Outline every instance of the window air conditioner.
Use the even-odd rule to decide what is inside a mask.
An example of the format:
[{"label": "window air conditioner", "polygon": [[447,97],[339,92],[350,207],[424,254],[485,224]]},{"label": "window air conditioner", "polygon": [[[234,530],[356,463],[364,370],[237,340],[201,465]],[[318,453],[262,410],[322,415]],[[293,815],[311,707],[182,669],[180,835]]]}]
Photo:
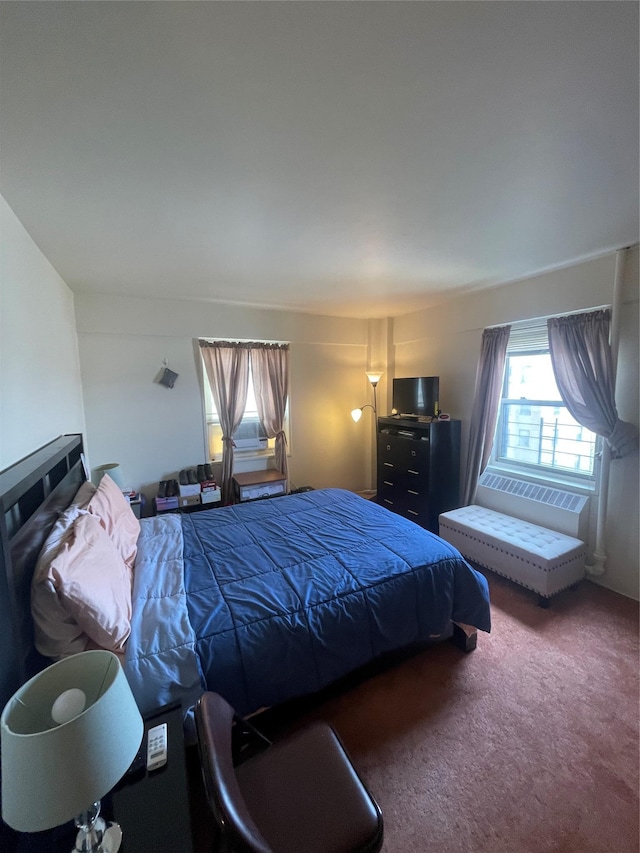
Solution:
[{"label": "window air conditioner", "polygon": [[268,446],[268,439],[267,434],[259,420],[244,420],[233,435],[233,439],[237,450],[265,450]]}]

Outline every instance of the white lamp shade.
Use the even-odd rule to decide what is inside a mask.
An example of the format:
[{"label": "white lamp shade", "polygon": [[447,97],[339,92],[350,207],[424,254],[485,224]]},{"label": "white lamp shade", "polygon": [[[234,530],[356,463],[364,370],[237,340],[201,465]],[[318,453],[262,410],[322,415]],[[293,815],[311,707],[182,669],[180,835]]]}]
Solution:
[{"label": "white lamp shade", "polygon": [[362,408],[357,408],[351,411],[351,415],[355,423],[358,423],[362,416]]},{"label": "white lamp shade", "polygon": [[122,469],[119,463],[106,463],[106,464],[99,466],[95,469],[98,483],[103,478],[104,474],[108,474],[114,482],[120,489],[124,489],[124,482]]},{"label": "white lamp shade", "polygon": [[368,378],[370,383],[375,387],[380,380],[383,373],[382,371],[367,371],[366,374]]},{"label": "white lamp shade", "polygon": [[[125,675],[116,656],[109,651],[95,650],[74,655],[48,667],[21,687],[7,703],[0,719],[2,774],[2,817],[8,825],[21,832],[38,832],[66,823],[106,795],[124,775],[136,755],[142,740],[144,725]],[[63,692],[74,689],[81,690],[86,696],[86,709],[60,725],[55,724],[51,715],[53,705]]]}]

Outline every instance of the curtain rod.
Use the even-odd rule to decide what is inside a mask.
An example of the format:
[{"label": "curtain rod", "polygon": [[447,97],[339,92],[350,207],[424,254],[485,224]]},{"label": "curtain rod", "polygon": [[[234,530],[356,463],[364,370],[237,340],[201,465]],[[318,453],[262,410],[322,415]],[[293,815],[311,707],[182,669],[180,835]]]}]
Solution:
[{"label": "curtain rod", "polygon": [[572,311],[564,311],[552,314],[534,317],[526,319],[490,325],[484,328],[499,328],[503,326],[510,325],[514,328],[531,325],[535,323],[543,324],[549,319],[582,314],[593,313],[599,311],[610,309],[612,305],[608,304],[589,308],[576,309]]},{"label": "curtain rod", "polygon": [[219,346],[227,344],[240,347],[253,348],[281,347],[282,348],[289,347],[289,342],[261,341],[256,341],[215,338],[217,339],[198,338],[199,346]]}]

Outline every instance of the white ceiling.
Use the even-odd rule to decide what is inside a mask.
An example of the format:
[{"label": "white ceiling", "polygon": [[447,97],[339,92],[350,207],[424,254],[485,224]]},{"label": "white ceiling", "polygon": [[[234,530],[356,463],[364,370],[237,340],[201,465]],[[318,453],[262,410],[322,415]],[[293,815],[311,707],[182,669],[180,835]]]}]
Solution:
[{"label": "white ceiling", "polygon": [[0,2],[0,192],[72,291],[203,298],[353,317],[393,316],[411,311],[454,291],[497,285],[638,241],[638,2],[425,2],[23,2]]}]

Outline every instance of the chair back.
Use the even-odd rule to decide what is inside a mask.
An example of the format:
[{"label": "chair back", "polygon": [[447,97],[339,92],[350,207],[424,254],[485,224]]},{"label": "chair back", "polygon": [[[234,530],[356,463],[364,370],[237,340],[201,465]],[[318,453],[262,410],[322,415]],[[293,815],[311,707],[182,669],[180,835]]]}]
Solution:
[{"label": "chair back", "polygon": [[224,839],[234,849],[254,853],[273,853],[254,823],[244,801],[237,780],[233,762],[232,729],[235,711],[221,696],[213,692],[205,692],[195,705],[195,719],[204,784],[209,804]]}]

